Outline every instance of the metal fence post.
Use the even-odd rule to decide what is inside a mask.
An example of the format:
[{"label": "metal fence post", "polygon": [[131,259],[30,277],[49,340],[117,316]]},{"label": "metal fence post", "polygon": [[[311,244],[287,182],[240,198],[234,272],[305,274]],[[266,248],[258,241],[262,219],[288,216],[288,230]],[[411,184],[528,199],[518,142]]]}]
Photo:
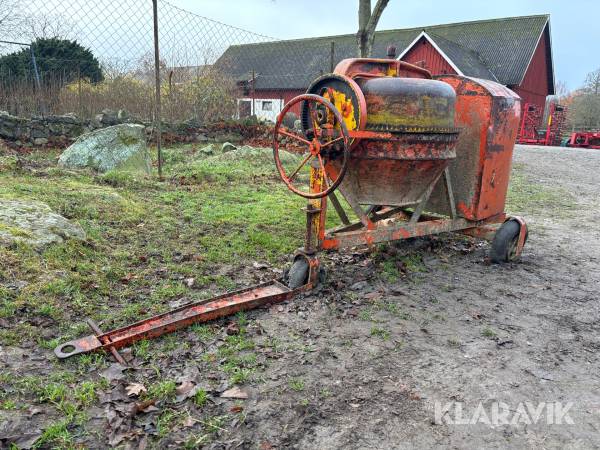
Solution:
[{"label": "metal fence post", "polygon": [[158,34],[158,21],[157,0],[153,0],[153,16],[154,38],[154,53],[155,75],[155,126],[157,141],[157,148],[158,170],[159,180],[163,181],[162,166],[161,132],[161,98],[160,75],[159,35]]},{"label": "metal fence post", "polygon": [[36,59],[34,50],[32,45],[29,45],[30,52],[32,61],[32,65],[34,70],[34,74],[38,96],[40,104],[40,109],[43,116],[47,116],[47,111],[45,105],[42,95],[41,83],[40,76]]},{"label": "metal fence post", "polygon": [[252,73],[252,80],[251,97],[252,101],[251,110],[251,116],[254,116],[255,114],[255,72],[253,68]]}]

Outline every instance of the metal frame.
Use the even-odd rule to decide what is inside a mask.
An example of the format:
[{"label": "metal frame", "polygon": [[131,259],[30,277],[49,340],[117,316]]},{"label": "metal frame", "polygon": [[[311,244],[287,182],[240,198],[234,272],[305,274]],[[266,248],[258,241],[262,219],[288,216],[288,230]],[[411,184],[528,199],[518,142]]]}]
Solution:
[{"label": "metal frame", "polygon": [[[495,231],[490,225],[502,223],[508,219],[504,213],[478,221],[473,221],[457,216],[454,195],[448,168],[446,168],[429,186],[412,211],[407,206],[394,208],[385,207],[370,214],[364,210],[353,197],[340,186],[338,190],[360,220],[351,223],[337,198],[332,201],[335,210],[344,225],[330,230],[324,230],[327,211],[327,197],[311,200],[306,211],[313,210],[312,214],[307,213],[307,231],[305,248],[314,248],[315,241],[319,250],[335,250],[362,245],[368,245],[448,232],[457,232],[490,239]],[[434,189],[442,178],[450,213],[449,217],[425,215],[424,211]],[[321,168],[312,166],[311,171],[311,192],[319,192],[322,181],[326,175]],[[354,134],[351,130],[350,137]]]},{"label": "metal frame", "polygon": [[[153,338],[181,329],[195,323],[205,322],[269,304],[281,302],[292,298],[300,292],[312,289],[313,285],[310,281],[304,286],[293,291],[283,284],[281,280],[273,280],[268,282],[226,294],[207,300],[183,306],[179,308],[138,322],[106,333],[101,332],[97,325],[88,322],[95,334],[61,344],[55,348],[54,352],[57,357],[61,359],[84,353],[103,350],[110,351],[121,364],[126,365],[125,360],[118,354],[117,350],[141,340]],[[318,260],[312,262],[311,268],[318,264]],[[312,274],[311,278],[316,279],[316,275]]]},{"label": "metal frame", "polygon": [[[552,103],[549,105],[548,116],[545,124],[543,123],[544,115],[544,110],[537,105],[530,103],[525,103],[523,110],[517,141],[519,144],[551,146],[553,145],[558,146],[560,143],[567,110],[565,106]],[[538,132],[543,129],[545,134],[538,136]]]},{"label": "metal frame", "polygon": [[596,149],[600,149],[600,132],[575,132],[570,135],[568,146],[570,147],[583,148]]},{"label": "metal frame", "polygon": [[[109,350],[120,364],[127,365],[118,350],[139,340],[157,337],[195,323],[208,321],[273,303],[289,300],[299,293],[312,289],[318,283],[320,264],[317,254],[321,250],[334,250],[361,245],[367,245],[447,232],[456,232],[484,238],[491,238],[495,230],[492,225],[515,219],[521,226],[514,252],[516,257],[520,254],[527,237],[527,228],[522,218],[506,216],[503,205],[490,210],[491,216],[480,220],[471,220],[457,215],[457,206],[449,170],[448,144],[454,142],[458,134],[455,128],[445,130],[424,128],[371,130],[348,130],[339,112],[331,102],[317,95],[305,94],[288,103],[277,120],[273,140],[275,162],[282,179],[292,191],[307,198],[305,244],[294,254],[294,259],[303,258],[309,263],[304,286],[292,290],[279,279],[181,307],[118,329],[104,333],[94,322],[87,322],[95,334],[59,345],[55,350],[56,357],[63,358],[92,351]],[[381,152],[388,154],[401,153],[404,145],[412,145],[421,151],[418,158],[395,154],[403,160],[432,161],[443,161],[429,169],[429,177],[424,177],[422,172],[415,172],[420,189],[415,195],[401,198],[395,190],[391,197],[362,197],[342,182],[352,151],[363,151],[363,157],[373,159]],[[308,104],[307,117],[312,123],[315,136],[310,140],[280,127],[284,115],[291,106],[299,101],[320,103],[332,113],[340,127],[317,133],[315,112]],[[394,60],[355,59],[343,61],[335,70],[362,78],[392,75],[430,78],[430,74],[420,68]],[[309,147],[310,154],[293,173],[287,176],[279,158],[279,134]],[[432,195],[443,178],[444,195],[440,200],[447,205],[447,216],[425,214]],[[300,191],[292,186],[292,180],[301,168],[310,162],[309,192]],[[328,198],[344,225],[332,230],[325,230]],[[336,187],[360,220],[352,223],[335,193]],[[403,139],[408,135],[427,135],[426,143],[432,141],[437,144],[428,148],[421,140],[414,143]],[[322,157],[322,149],[335,144],[342,147],[331,159]],[[369,205],[366,211],[362,205],[377,201],[388,202],[397,206]],[[359,110],[358,124],[364,123],[366,111],[362,106]],[[468,102],[468,111],[482,103]],[[461,214],[465,217],[465,207],[458,203]],[[513,136],[505,140],[512,146],[515,140]],[[358,148],[362,139],[366,141],[366,148]],[[381,183],[381,173],[376,173],[376,183]],[[369,147],[370,141],[378,141],[374,149]],[[437,138],[436,133],[442,133],[444,141]],[[437,191],[433,202],[440,199]],[[332,139],[321,142],[320,137]],[[410,172],[401,172],[402,178]],[[399,174],[387,171],[390,176]]]}]

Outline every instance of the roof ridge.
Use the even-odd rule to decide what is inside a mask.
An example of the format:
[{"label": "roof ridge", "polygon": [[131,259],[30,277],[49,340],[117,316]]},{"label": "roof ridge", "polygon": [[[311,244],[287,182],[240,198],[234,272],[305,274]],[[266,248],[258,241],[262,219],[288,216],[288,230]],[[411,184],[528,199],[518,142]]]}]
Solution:
[{"label": "roof ridge", "polygon": [[[413,27],[382,30],[375,31],[375,35],[386,33],[403,32],[414,31],[418,32],[430,29],[452,26],[458,26],[468,24],[473,24],[486,23],[519,19],[529,19],[543,17],[549,19],[551,14],[543,14],[523,16],[513,16],[500,18],[484,19],[468,21],[448,23],[433,25]],[[289,39],[275,39],[271,41],[255,42],[243,44],[232,44],[231,47],[248,45],[287,42],[300,42],[324,40],[349,37],[357,35],[354,33],[344,33],[346,34],[341,34],[325,36],[309,37]]]},{"label": "roof ridge", "polygon": [[449,42],[458,47],[462,50],[466,51],[473,55],[483,66],[485,66],[494,77],[496,79],[493,81],[499,81],[494,71],[492,66],[486,61],[480,53],[453,40],[443,36],[441,36],[435,33],[428,33],[426,30],[425,33],[433,38],[437,38]]},{"label": "roof ridge", "polygon": [[485,19],[474,20],[458,22],[452,22],[448,23],[424,26],[415,27],[407,28],[402,28],[386,30],[382,30],[375,32],[378,33],[405,31],[419,30],[421,31],[433,28],[452,26],[456,26],[468,24],[473,24],[494,22],[510,20],[521,19],[528,19],[544,17],[547,19],[551,18],[549,13],[544,14],[540,14],[524,16],[512,16],[499,18]]}]

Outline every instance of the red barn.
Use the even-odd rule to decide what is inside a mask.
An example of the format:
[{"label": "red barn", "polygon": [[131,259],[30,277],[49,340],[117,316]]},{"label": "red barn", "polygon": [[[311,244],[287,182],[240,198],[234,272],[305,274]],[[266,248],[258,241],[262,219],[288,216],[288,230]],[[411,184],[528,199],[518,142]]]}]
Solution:
[{"label": "red barn", "polygon": [[[386,57],[387,46],[395,46],[399,59],[425,67],[434,74],[456,74],[497,81],[509,87],[521,96],[525,102],[537,104],[543,109],[547,95],[554,95],[554,78],[549,15],[535,15],[449,24],[417,28],[382,31],[376,32],[373,48],[373,57]],[[342,59],[356,56],[356,35],[335,36],[230,46],[215,64],[238,81],[243,93],[238,100],[240,116],[254,114],[263,119],[274,120],[285,103],[295,96],[305,91],[311,81],[321,74],[331,72],[333,66]]]}]

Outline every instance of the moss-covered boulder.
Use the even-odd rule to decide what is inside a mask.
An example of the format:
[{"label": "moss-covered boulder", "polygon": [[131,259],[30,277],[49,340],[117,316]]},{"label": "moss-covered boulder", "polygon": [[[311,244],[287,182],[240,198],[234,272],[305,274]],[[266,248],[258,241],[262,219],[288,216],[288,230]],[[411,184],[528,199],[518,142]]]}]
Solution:
[{"label": "moss-covered boulder", "polygon": [[113,170],[151,173],[151,162],[144,135],[144,126],[137,124],[120,124],[81,135],[75,142],[62,153],[59,159],[59,166],[71,168],[81,168],[88,167],[102,173]]},{"label": "moss-covered boulder", "polygon": [[0,245],[8,246],[21,242],[37,248],[42,248],[53,243],[60,243],[67,239],[85,240],[86,236],[84,231],[79,224],[71,222],[62,216],[53,212],[49,206],[41,202],[7,199],[0,199]]}]

